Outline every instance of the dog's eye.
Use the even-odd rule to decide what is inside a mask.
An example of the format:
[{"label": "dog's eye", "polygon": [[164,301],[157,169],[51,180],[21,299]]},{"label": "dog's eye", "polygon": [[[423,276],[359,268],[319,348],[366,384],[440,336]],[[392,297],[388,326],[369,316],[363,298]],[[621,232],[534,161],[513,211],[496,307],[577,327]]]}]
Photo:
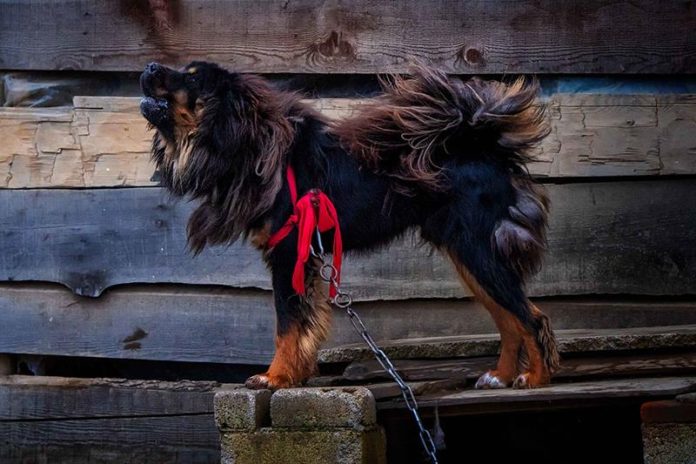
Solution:
[{"label": "dog's eye", "polygon": [[197,69],[196,67],[193,67],[189,68],[188,71],[187,71],[189,75],[193,75],[197,73]]}]

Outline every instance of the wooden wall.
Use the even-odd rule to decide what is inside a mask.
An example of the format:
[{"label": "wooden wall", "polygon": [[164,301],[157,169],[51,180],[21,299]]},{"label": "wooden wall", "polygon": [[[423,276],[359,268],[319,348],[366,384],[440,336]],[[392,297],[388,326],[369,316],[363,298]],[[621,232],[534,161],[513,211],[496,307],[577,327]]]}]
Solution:
[{"label": "wooden wall", "polygon": [[559,3],[553,0],[471,0],[467,1],[409,0],[399,2],[320,0],[259,1],[187,0],[174,1],[165,27],[156,27],[166,18],[150,16],[145,2],[126,0],[99,2],[83,0],[2,0],[0,22],[0,67],[9,69],[138,71],[151,59],[177,64],[197,57],[230,64],[241,70],[268,73],[288,72],[357,73],[404,71],[413,58],[429,61],[452,73],[689,73],[696,66],[693,3],[681,0],[667,2],[596,0],[591,2],[576,0]]},{"label": "wooden wall", "polygon": [[[413,60],[422,60],[455,74],[533,74],[584,82],[600,75],[615,83],[691,81],[696,68],[696,10],[692,1],[455,1],[357,2],[306,0],[271,2],[182,0],[174,3],[168,18],[155,18],[138,1],[0,0],[0,75],[73,79],[73,105],[56,107],[0,107],[0,312],[7,336],[0,337],[0,352],[129,359],[253,364],[267,362],[272,354],[273,314],[268,276],[255,251],[242,244],[208,250],[195,259],[186,252],[183,225],[193,205],[173,200],[156,186],[156,174],[148,158],[149,134],[137,108],[137,94],[124,97],[84,95],[80,88],[99,89],[99,95],[110,94],[105,74],[133,81],[146,62],[156,60],[179,65],[194,59],[212,59],[237,70],[262,73],[273,79],[292,77],[340,83],[342,99],[329,92],[310,101],[332,118],[347,115],[366,93],[352,83],[357,75],[405,71]],[[637,91],[561,93],[546,92],[553,131],[539,149],[530,171],[548,186],[553,202],[549,252],[543,269],[528,290],[553,317],[558,328],[613,328],[696,323],[696,215],[693,211],[696,188],[696,96],[663,86],[643,85]],[[413,338],[489,332],[494,329],[486,314],[469,300],[446,262],[408,237],[381,254],[347,259],[345,281],[379,339]],[[358,340],[340,313],[329,347]]]}]

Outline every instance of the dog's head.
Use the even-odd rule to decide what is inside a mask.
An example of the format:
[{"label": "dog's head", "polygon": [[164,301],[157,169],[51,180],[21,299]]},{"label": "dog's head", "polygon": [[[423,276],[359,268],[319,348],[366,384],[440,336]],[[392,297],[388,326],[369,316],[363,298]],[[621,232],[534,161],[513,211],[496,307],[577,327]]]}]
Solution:
[{"label": "dog's head", "polygon": [[201,113],[207,103],[212,99],[225,97],[237,75],[228,72],[213,63],[201,62],[193,62],[180,70],[175,70],[157,63],[149,63],[140,77],[141,88],[145,96],[141,103],[141,110],[144,117],[164,135],[174,137],[176,130],[193,131],[198,125]]},{"label": "dog's head", "polygon": [[[194,62],[178,70],[155,63],[147,65],[139,80],[144,96],[141,103],[141,113],[156,131],[153,140],[152,156],[159,170],[162,184],[175,194],[201,198],[220,215],[217,219],[231,229],[224,237],[238,235],[243,227],[268,209],[282,185],[282,170],[286,153],[292,143],[294,132],[289,116],[298,100],[297,96],[277,91],[265,80],[257,76],[229,72],[214,63]],[[219,242],[223,239],[212,240],[210,231],[208,241]]]},{"label": "dog's head", "polygon": [[[179,70],[172,69],[157,63],[147,65],[139,80],[144,96],[140,104],[141,113],[156,131],[154,139],[153,156],[162,176],[162,183],[176,194],[205,193],[200,190],[209,188],[214,175],[227,173],[231,167],[232,159],[229,152],[224,157],[219,143],[228,143],[235,140],[231,119],[235,112],[225,107],[234,102],[231,91],[239,76],[229,72],[212,63],[194,62]],[[226,128],[228,133],[222,133],[220,128]],[[212,136],[214,131],[218,131],[217,137]]]}]

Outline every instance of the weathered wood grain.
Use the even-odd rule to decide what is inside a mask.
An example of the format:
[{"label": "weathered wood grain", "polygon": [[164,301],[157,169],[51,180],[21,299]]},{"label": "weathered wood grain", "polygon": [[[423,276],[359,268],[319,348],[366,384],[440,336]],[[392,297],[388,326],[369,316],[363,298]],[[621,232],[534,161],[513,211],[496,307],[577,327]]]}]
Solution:
[{"label": "weathered wood grain", "polygon": [[[696,370],[696,352],[684,353],[661,353],[619,356],[583,357],[564,358],[558,371],[554,373],[554,379],[576,378],[581,377],[650,376],[677,374],[693,374]],[[403,379],[409,381],[441,380],[452,379],[475,379],[496,365],[497,357],[480,357],[443,360],[398,360],[393,362]],[[388,373],[374,360],[352,362],[343,372],[343,379],[353,382],[371,382],[377,379],[389,379]]]},{"label": "weathered wood grain", "polygon": [[550,99],[551,133],[542,143],[536,153],[537,161],[530,164],[530,169],[536,176],[557,177],[586,177],[687,174],[696,172],[696,107],[694,99],[689,95],[627,95],[557,94]]},{"label": "weathered wood grain", "polygon": [[[696,344],[696,326],[689,325],[665,327],[648,327],[624,329],[604,329],[556,331],[559,351],[566,353],[598,352],[684,348],[692,349]],[[452,337],[440,337],[400,340],[391,340],[383,343],[381,347],[393,359],[429,359],[486,356],[496,355],[499,347],[499,341],[497,336],[481,334]],[[356,343],[322,350],[319,357],[321,362],[352,362],[372,359],[372,353],[362,344]]]},{"label": "weathered wood grain", "polygon": [[[572,402],[577,406],[599,400],[607,401],[669,397],[688,392],[696,388],[696,377],[666,377],[612,380],[557,384],[542,388],[525,390],[506,389],[500,390],[477,390],[469,389],[459,392],[432,395],[419,398],[418,403],[420,408],[439,407],[459,407],[458,414],[467,413],[480,413],[515,409],[519,406],[543,403],[548,406],[558,403]],[[397,401],[378,403],[378,410],[400,409],[404,406]]]},{"label": "weathered wood grain", "polygon": [[[275,318],[270,291],[140,286],[111,289],[97,299],[79,297],[58,286],[7,284],[0,286],[0,313],[6,329],[0,339],[0,353],[193,362],[255,364],[267,364],[272,356]],[[361,315],[374,338],[378,341],[496,333],[495,328],[487,312],[475,302],[455,300],[414,300],[387,302],[381,301],[358,303],[355,308]],[[570,301],[559,299],[536,302],[550,315],[556,329],[597,329],[696,324],[696,303],[627,303],[607,301]],[[336,312],[326,349],[361,342],[344,314]]]},{"label": "weathered wood grain", "polygon": [[[0,137],[7,142],[0,147],[0,187],[14,188],[156,186],[153,166],[149,160],[151,135],[138,111],[139,99],[124,97],[75,97],[75,108],[37,109],[0,108]],[[556,94],[550,100],[551,135],[541,144],[536,154],[538,160],[529,166],[535,176],[548,178],[696,174],[696,100],[689,95],[572,95]],[[338,118],[350,115],[356,106],[367,100],[327,98],[307,100],[329,117]]]},{"label": "weathered wood grain", "polygon": [[183,0],[171,3],[169,19],[156,21],[143,1],[91,2],[80,0],[3,0],[0,4],[0,68],[19,69],[140,70],[148,61],[157,60],[180,65],[193,59],[209,59],[244,71],[269,72],[371,73],[404,71],[414,59],[431,62],[453,73],[687,73],[696,71],[696,18],[689,2],[617,1],[572,2],[496,1],[481,0],[458,2],[439,0],[394,2],[301,0],[286,2],[260,1]]},{"label": "weathered wood grain", "polygon": [[[188,426],[195,430],[204,430],[207,426],[198,417],[189,418],[185,417],[178,419],[130,419],[114,420],[107,423],[100,421],[77,423],[69,421],[65,424],[57,423],[37,423],[0,425],[0,430],[9,437],[0,449],[0,460],[5,463],[97,464],[127,463],[134,464],[170,463],[175,464],[216,464],[220,462],[220,449],[209,448],[161,445],[167,439],[178,438],[172,434],[153,434],[152,441],[140,446],[129,443],[126,431],[131,426],[134,434],[144,434],[160,426],[170,430],[180,429],[186,431]],[[125,445],[116,444],[108,445],[101,442],[101,437],[97,437],[98,443],[81,443],[79,436],[84,427],[104,427],[103,435],[109,441],[121,439]],[[26,433],[27,441],[22,440]],[[9,443],[12,438],[17,440]]]},{"label": "weathered wood grain", "polygon": [[[440,393],[446,393],[460,390],[466,386],[466,379],[445,379],[443,380],[432,380],[408,382],[409,386],[415,396],[430,395]],[[367,386],[375,399],[379,402],[402,397],[402,393],[399,385],[392,381],[381,383],[372,383]]]},{"label": "weathered wood grain", "polygon": [[70,463],[122,462],[146,463],[155,462],[195,462],[208,463],[219,462],[218,436],[213,417],[213,397],[215,384],[210,382],[142,382],[117,379],[85,379],[11,376],[0,378],[0,461],[5,462],[47,462]]},{"label": "weathered wood grain", "polygon": [[[186,250],[184,225],[193,205],[176,201],[158,188],[133,189],[49,190],[0,190],[0,281],[46,281],[64,284],[80,295],[97,296],[107,287],[129,283],[175,283],[208,284],[269,289],[269,278],[258,252],[243,244],[213,248],[194,258]],[[684,206],[691,203],[696,180],[690,179],[627,182],[548,185],[553,206],[549,240],[549,250],[543,270],[529,285],[530,295],[611,294],[671,295],[696,293],[696,217],[684,213]],[[449,263],[426,247],[417,247],[418,238],[408,236],[384,251],[366,256],[348,257],[343,281],[358,300],[459,297],[465,295]]]},{"label": "weathered wood grain", "polygon": [[88,419],[123,417],[144,417],[213,414],[212,398],[218,383],[204,381],[198,382],[186,381],[176,382],[144,381],[117,379],[88,379],[53,377],[16,376],[0,376],[0,422],[41,420]]}]

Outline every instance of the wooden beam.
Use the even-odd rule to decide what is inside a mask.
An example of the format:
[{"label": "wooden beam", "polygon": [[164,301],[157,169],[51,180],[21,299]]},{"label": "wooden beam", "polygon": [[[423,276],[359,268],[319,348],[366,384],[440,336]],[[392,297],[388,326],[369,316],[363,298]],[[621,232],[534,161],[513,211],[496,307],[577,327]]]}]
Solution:
[{"label": "wooden beam", "polygon": [[0,21],[0,68],[58,70],[67,69],[137,71],[152,60],[181,65],[195,58],[220,62],[239,70],[259,72],[346,73],[402,72],[415,59],[433,63],[452,73],[688,73],[696,71],[694,17],[687,4],[679,2],[657,3],[649,0],[576,2],[564,3],[505,0],[452,2],[444,0],[394,2],[354,1],[349,3],[306,0],[287,2],[260,1],[184,0],[170,3],[169,13],[155,19],[146,3],[133,1],[107,2],[24,0],[3,0]]},{"label": "wooden beam", "polygon": [[[555,331],[558,338],[560,353],[578,353],[685,348],[693,349],[696,344],[696,325],[665,327],[648,327],[624,329],[603,329]],[[500,340],[495,336],[481,334],[452,337],[439,337],[415,339],[393,340],[383,343],[381,347],[392,359],[430,359],[487,356],[497,355]],[[320,353],[320,362],[349,362],[372,359],[372,353],[362,344],[357,343],[349,345],[327,348]]]},{"label": "wooden beam", "polygon": [[219,439],[213,416],[213,399],[215,384],[211,382],[143,382],[118,379],[79,379],[67,378],[8,376],[0,379],[0,461],[5,462],[44,460],[60,463],[90,463],[110,461],[142,463],[159,462],[193,462],[210,463],[219,462]]},{"label": "wooden beam", "polygon": [[[559,371],[554,373],[554,379],[629,376],[692,374],[696,371],[696,351],[681,353],[657,353],[634,355],[619,355],[563,358]],[[458,379],[475,379],[496,365],[497,357],[480,357],[440,360],[396,360],[394,364],[404,380],[415,381]],[[343,379],[353,382],[371,382],[390,378],[376,360],[355,361],[344,369]]]},{"label": "wooden beam", "polygon": [[[632,379],[624,379],[558,384],[536,389],[520,390],[513,389],[493,390],[477,390],[469,389],[458,392],[437,393],[430,396],[426,395],[419,398],[418,403],[420,408],[443,407],[443,413],[448,414],[456,407],[456,414],[478,414],[490,412],[502,412],[542,405],[546,407],[561,404],[579,407],[590,404],[594,404],[598,401],[643,400],[650,398],[665,398],[692,391],[696,386],[696,377],[667,377]],[[383,411],[403,408],[403,404],[399,401],[378,402],[378,410]]]},{"label": "wooden beam", "polygon": [[[7,284],[0,286],[0,309],[6,330],[0,340],[0,353],[214,363],[267,364],[272,358],[275,318],[270,292],[234,289],[161,286],[138,286],[111,289],[97,299],[79,297],[57,286]],[[378,301],[359,303],[355,306],[374,338],[380,341],[496,333],[495,328],[485,310],[471,301],[451,300]],[[550,315],[556,329],[623,328],[651,325],[696,324],[696,303],[628,303],[608,301],[571,301],[560,299],[536,302]],[[326,349],[361,342],[344,314],[336,312]],[[484,341],[497,350],[495,338],[486,336]],[[340,350],[326,352],[325,359],[335,359]]]},{"label": "wooden beam", "polygon": [[[89,379],[54,377],[18,376],[2,376],[0,380],[0,423],[25,420],[60,420],[71,419],[127,417],[145,417],[171,415],[211,414],[213,410],[212,400],[214,389],[219,386],[216,382],[200,381],[183,381],[175,382],[114,379]],[[87,390],[90,395],[82,395]]]},{"label": "wooden beam", "polygon": [[[0,137],[7,142],[0,147],[0,187],[17,188],[156,186],[154,168],[149,159],[151,136],[138,109],[139,99],[127,97],[75,97],[75,108],[0,108]],[[696,174],[696,158],[690,154],[696,149],[696,99],[689,95],[574,95],[556,94],[550,99],[551,134],[536,151],[537,161],[529,166],[535,176],[550,178]],[[354,108],[367,100],[326,98],[306,100],[332,119],[351,115]]]},{"label": "wooden beam", "polygon": [[[258,252],[243,244],[213,248],[194,258],[186,250],[184,227],[193,205],[172,199],[167,193],[155,188],[58,190],[0,190],[0,227],[4,239],[0,247],[0,281],[40,281],[60,283],[85,296],[97,296],[111,286],[130,283],[167,283],[216,284],[234,287],[270,288],[269,276]],[[683,206],[691,203],[696,179],[671,179],[625,182],[548,185],[553,207],[551,219],[548,254],[542,272],[530,283],[529,290],[532,296],[603,294],[673,295],[696,293],[696,234],[696,217],[684,213]],[[466,295],[448,262],[425,247],[418,247],[419,238],[408,236],[384,251],[366,256],[348,257],[345,268],[344,281],[357,300],[461,297]]]}]

